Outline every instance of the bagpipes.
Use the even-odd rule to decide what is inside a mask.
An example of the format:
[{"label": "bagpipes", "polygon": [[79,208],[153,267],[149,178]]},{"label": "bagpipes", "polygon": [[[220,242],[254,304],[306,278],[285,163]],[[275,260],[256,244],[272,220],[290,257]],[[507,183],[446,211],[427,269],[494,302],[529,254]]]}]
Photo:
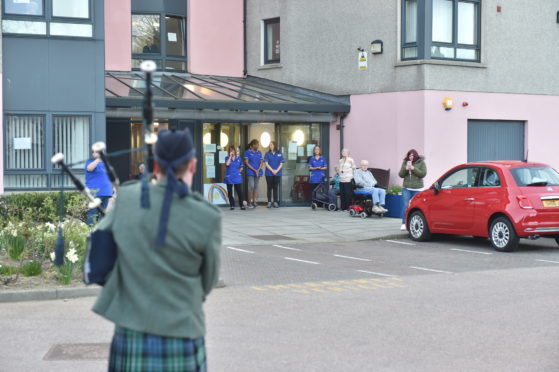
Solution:
[{"label": "bagpipes", "polygon": [[[98,153],[105,166],[108,177],[114,189],[117,190],[119,185],[119,179],[114,169],[107,159],[110,157],[138,151],[145,151],[145,164],[148,171],[143,174],[142,178],[140,207],[145,208],[150,208],[149,188],[149,174],[153,173],[153,146],[158,139],[153,131],[152,74],[156,69],[155,61],[144,61],[140,66],[145,75],[146,90],[143,105],[143,129],[145,145],[139,148],[110,153],[106,153],[106,146],[104,142],[97,142],[92,145],[92,150]],[[89,284],[98,284],[103,285],[116,260],[116,245],[111,232],[100,230],[95,230],[89,235],[87,245],[84,267],[84,283]],[[52,163],[61,167],[61,171],[67,174],[77,190],[81,192],[88,202],[88,209],[96,209],[103,216],[106,212],[100,199],[93,196],[91,192],[71,170],[71,166],[76,164],[65,164],[63,153],[57,153],[51,158]],[[63,190],[61,190],[60,199],[60,222],[58,230],[58,235],[55,246],[55,258],[54,263],[57,267],[64,263],[64,243],[62,226],[63,216]]]}]

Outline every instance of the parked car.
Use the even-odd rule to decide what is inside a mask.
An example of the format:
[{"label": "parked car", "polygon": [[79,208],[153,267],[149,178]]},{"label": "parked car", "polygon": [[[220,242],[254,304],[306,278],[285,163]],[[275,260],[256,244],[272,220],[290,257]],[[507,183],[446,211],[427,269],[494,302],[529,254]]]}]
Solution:
[{"label": "parked car", "polygon": [[424,241],[429,239],[432,233],[463,235],[488,238],[494,248],[499,251],[512,251],[517,247],[520,238],[535,239],[541,237],[554,238],[559,245],[559,173],[546,164],[516,161],[490,161],[463,164],[452,168],[436,181],[430,188],[419,193],[411,200],[406,212],[406,221],[410,239],[417,241]]}]

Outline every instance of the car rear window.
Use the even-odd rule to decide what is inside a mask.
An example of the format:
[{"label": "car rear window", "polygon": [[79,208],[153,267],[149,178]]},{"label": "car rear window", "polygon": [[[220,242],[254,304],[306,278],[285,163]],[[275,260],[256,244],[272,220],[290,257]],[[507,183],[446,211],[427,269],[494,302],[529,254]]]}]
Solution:
[{"label": "car rear window", "polygon": [[511,169],[511,172],[518,186],[524,187],[525,186],[559,186],[559,175],[552,167],[537,166],[531,167],[524,167]]}]

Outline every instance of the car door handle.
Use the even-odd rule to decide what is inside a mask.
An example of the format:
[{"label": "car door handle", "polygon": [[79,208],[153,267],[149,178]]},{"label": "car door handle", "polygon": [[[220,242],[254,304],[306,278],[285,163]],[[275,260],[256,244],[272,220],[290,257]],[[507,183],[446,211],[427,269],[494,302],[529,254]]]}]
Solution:
[{"label": "car door handle", "polygon": [[466,198],[463,200],[468,201],[473,201],[476,199],[474,198],[468,197],[470,198]]}]

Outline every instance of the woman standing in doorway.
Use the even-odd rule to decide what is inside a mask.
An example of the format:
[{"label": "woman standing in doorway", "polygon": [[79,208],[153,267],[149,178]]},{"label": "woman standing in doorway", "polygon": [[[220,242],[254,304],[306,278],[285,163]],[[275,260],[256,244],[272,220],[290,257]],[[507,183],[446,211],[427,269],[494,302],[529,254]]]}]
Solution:
[{"label": "woman standing in doorway", "polygon": [[258,150],[259,144],[259,140],[253,139],[249,145],[249,149],[245,151],[244,155],[244,159],[247,169],[246,173],[248,181],[248,209],[255,208],[258,195],[257,192],[259,180],[262,175],[262,171],[263,163],[262,153]]},{"label": "woman standing in doorway", "polygon": [[[266,154],[264,160],[266,169],[265,173],[267,185],[267,208],[273,207],[278,209],[279,205],[278,188],[281,180],[282,168],[285,161],[281,152],[277,151],[276,141],[270,141],[269,150]],[[272,203],[272,195],[273,197],[273,206]]]},{"label": "woman standing in doorway", "polygon": [[229,156],[225,158],[226,172],[224,182],[227,186],[227,190],[230,204],[230,209],[234,210],[235,201],[233,193],[233,189],[239,201],[240,210],[245,210],[246,201],[243,200],[242,183],[242,177],[243,165],[242,161],[238,155],[236,147],[232,145],[228,147]]},{"label": "woman standing in doorway", "polygon": [[410,201],[413,196],[423,189],[424,185],[423,179],[426,175],[427,171],[426,165],[424,161],[424,157],[419,155],[415,149],[411,149],[407,153],[402,163],[399,175],[403,180],[403,187],[402,191],[403,199],[402,221],[401,230],[406,230],[405,213]]},{"label": "woman standing in doorway", "polygon": [[342,150],[342,157],[339,162],[340,180],[340,185],[341,207],[342,211],[347,211],[353,197],[352,183],[351,183],[356,166],[354,160],[349,156],[350,152],[347,148]]},{"label": "woman standing in doorway", "polygon": [[322,182],[325,176],[325,172],[327,169],[327,165],[326,161],[322,155],[320,146],[316,145],[313,150],[313,156],[309,160],[310,180],[309,182],[311,186],[311,194],[315,190],[318,185]]}]

